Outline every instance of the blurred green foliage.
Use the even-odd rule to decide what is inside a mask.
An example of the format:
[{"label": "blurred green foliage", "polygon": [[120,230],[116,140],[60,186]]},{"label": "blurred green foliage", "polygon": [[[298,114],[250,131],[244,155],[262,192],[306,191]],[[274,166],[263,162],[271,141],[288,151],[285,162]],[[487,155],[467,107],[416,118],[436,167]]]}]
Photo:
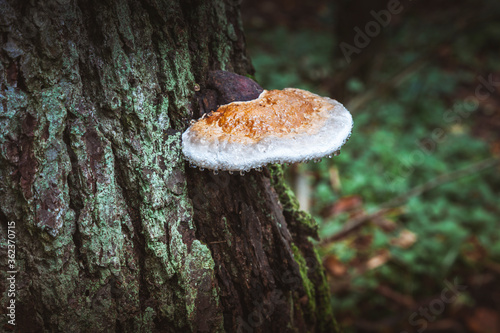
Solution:
[{"label": "blurred green foliage", "polygon": [[[495,98],[479,103],[475,95],[478,76],[500,71],[497,50],[488,47],[492,41],[500,42],[500,22],[489,22],[446,42],[426,60],[424,66],[395,87],[378,95],[355,112],[353,135],[338,157],[316,164],[312,163],[299,165],[298,170],[313,175],[312,213],[320,224],[320,236],[326,238],[338,232],[349,218],[349,213],[331,214],[324,213],[342,197],[360,196],[364,212],[373,212],[382,204],[434,178],[491,157],[489,143],[473,135],[473,129],[478,127],[478,119],[484,116],[484,103],[496,103]],[[394,228],[387,231],[373,223],[366,224],[357,234],[322,248],[322,256],[336,256],[352,276],[350,292],[331,297],[337,311],[348,311],[354,315],[372,306],[373,311],[363,316],[373,318],[392,308],[387,299],[372,291],[382,283],[403,294],[418,297],[439,294],[443,287],[443,281],[458,276],[464,281],[469,270],[480,271],[487,260],[500,261],[500,177],[498,166],[453,181],[411,198],[401,208],[401,212],[384,217],[394,223]],[[331,58],[337,43],[333,35],[314,31],[291,32],[279,28],[259,35],[259,40],[250,38],[250,50],[258,82],[267,89],[297,87],[324,95],[328,93],[326,81],[340,69],[332,64],[343,61]],[[410,20],[388,38],[387,44],[394,46],[385,55],[377,70],[370,74],[372,82],[355,76],[345,81],[345,89],[354,99],[365,94],[379,82],[384,82],[408,67],[431,41],[445,39],[432,24],[424,28],[418,20]],[[386,264],[359,274],[355,271],[358,263],[373,256],[383,250],[390,252]],[[405,229],[416,236],[415,242],[405,247],[393,243]],[[335,189],[331,184],[332,168],[338,168],[342,187]],[[367,246],[358,246],[354,241],[364,235],[370,240]],[[440,33],[449,33],[453,27],[449,26]],[[470,251],[482,253],[471,258]],[[439,52],[446,55],[439,59]],[[469,115],[452,117],[458,114]]]},{"label": "blurred green foliage", "polygon": [[[330,62],[333,51],[332,35],[324,32],[299,31],[292,33],[281,27],[274,30],[268,31],[264,34],[260,34],[258,39],[253,40],[254,45],[249,48],[252,56],[252,63],[257,70],[255,76],[258,82],[267,89],[281,89],[287,87],[292,87],[310,90],[314,90],[316,83],[332,74],[332,70]],[[311,34],[314,34],[314,38],[311,38]]]}]

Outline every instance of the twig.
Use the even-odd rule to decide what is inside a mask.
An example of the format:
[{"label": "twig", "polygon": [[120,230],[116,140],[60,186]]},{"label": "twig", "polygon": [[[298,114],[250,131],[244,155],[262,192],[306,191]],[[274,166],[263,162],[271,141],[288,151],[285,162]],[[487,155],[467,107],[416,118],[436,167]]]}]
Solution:
[{"label": "twig", "polygon": [[411,296],[402,294],[385,285],[379,285],[375,290],[383,296],[389,299],[394,301],[399,304],[404,306],[407,308],[413,308],[417,305],[415,301]]},{"label": "twig", "polygon": [[215,244],[224,243],[227,241],[223,240],[225,241],[214,241],[207,243],[210,244]]},{"label": "twig", "polygon": [[384,215],[392,209],[406,202],[412,197],[416,196],[446,183],[451,182],[474,173],[493,167],[500,164],[500,158],[496,157],[492,157],[470,165],[462,169],[438,176],[430,180],[423,184],[418,186],[403,194],[382,204],[380,209],[372,213],[360,216],[347,221],[342,229],[335,234],[321,241],[320,245],[325,245],[343,238],[367,222]]},{"label": "twig", "polygon": [[382,216],[386,214],[386,213],[391,210],[387,208],[383,208],[373,213],[368,214],[357,217],[347,221],[342,229],[342,230],[331,236],[322,240],[320,243],[321,245],[325,245],[335,241],[337,241],[345,237],[353,231],[360,227],[362,225],[371,220]]},{"label": "twig", "polygon": [[417,72],[425,66],[427,58],[426,57],[422,57],[414,62],[409,66],[400,72],[395,75],[389,80],[369,90],[365,93],[359,96],[352,99],[347,103],[347,108],[350,112],[355,113],[371,100],[379,96],[382,91],[388,90],[392,87],[396,87],[400,85],[410,78],[413,73]]},{"label": "twig", "polygon": [[[347,103],[347,109],[354,113],[360,109],[370,101],[375,98],[381,95],[382,93],[400,85],[410,78],[412,74],[418,71],[426,65],[427,65],[427,60],[435,55],[437,49],[445,43],[452,41],[458,35],[463,31],[478,25],[488,21],[483,17],[479,17],[474,13],[470,13],[467,17],[462,17],[463,24],[449,32],[449,33],[433,43],[422,52],[415,61],[405,68],[398,72],[388,80],[382,83],[378,83],[373,87],[361,95],[355,97]],[[491,15],[487,15],[486,18],[495,17]]]},{"label": "twig", "polygon": [[485,169],[496,166],[500,163],[500,158],[496,157],[492,157],[470,165],[462,169],[458,170],[445,174],[439,176],[424,183],[397,197],[392,199],[381,206],[381,207],[386,208],[396,207],[404,203],[410,198],[421,194],[434,188],[446,183],[451,182],[458,179],[474,173],[479,172]]}]

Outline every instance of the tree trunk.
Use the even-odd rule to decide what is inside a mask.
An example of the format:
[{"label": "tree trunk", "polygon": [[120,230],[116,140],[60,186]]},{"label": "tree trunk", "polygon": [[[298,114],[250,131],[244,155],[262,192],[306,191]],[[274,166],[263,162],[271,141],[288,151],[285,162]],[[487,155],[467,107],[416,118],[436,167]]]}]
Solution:
[{"label": "tree trunk", "polygon": [[[182,157],[180,135],[198,109],[195,90],[204,89],[208,70],[221,69],[247,75],[253,71],[246,54],[237,1],[111,0],[54,0],[42,1],[0,0],[1,51],[0,56],[0,222],[2,314],[8,312],[8,271],[15,270],[15,326],[8,323],[9,317],[1,316],[0,323],[4,329],[22,332],[234,332],[306,331],[331,332],[335,330],[323,268],[311,242],[316,236],[316,225],[309,215],[299,211],[293,196],[283,183],[281,167],[275,166],[241,176],[189,169]],[[7,266],[8,239],[15,230],[16,267]]]}]

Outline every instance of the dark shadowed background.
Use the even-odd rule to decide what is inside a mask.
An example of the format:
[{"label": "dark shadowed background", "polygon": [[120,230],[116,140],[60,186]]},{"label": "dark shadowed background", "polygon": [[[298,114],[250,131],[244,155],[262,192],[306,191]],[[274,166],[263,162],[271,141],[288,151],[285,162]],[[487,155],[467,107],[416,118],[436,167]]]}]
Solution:
[{"label": "dark shadowed background", "polygon": [[340,156],[317,163],[293,165],[288,168],[288,177],[303,208],[311,213],[319,224],[322,241],[318,244],[329,279],[336,316],[346,332],[500,332],[500,174],[500,4],[496,1],[428,1],[420,0],[348,1],[248,0],[241,3],[249,54],[256,70],[255,79],[266,89],[297,87],[337,99],[352,112],[355,122],[352,138],[344,147]]}]

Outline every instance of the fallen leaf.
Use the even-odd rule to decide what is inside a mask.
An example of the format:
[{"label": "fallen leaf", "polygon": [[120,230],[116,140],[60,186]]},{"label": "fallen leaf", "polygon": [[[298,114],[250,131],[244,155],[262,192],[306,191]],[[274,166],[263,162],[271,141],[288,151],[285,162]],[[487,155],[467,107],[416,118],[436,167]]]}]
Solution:
[{"label": "fallen leaf", "polygon": [[417,235],[411,231],[407,229],[403,229],[397,238],[393,238],[390,242],[392,245],[397,246],[401,248],[406,249],[412,246],[417,240]]},{"label": "fallen leaf", "polygon": [[472,236],[467,239],[467,240],[462,246],[461,251],[464,257],[469,260],[473,262],[476,262],[488,257],[488,255],[487,251],[476,236]]},{"label": "fallen leaf", "polygon": [[331,275],[336,276],[342,276],[346,274],[347,270],[346,266],[341,262],[340,262],[336,256],[328,256],[324,261],[324,265],[326,269]]},{"label": "fallen leaf", "polygon": [[331,215],[337,215],[344,212],[352,211],[358,208],[362,205],[362,199],[361,197],[356,195],[352,195],[352,196],[341,197],[341,198],[337,200],[333,206],[330,211]]},{"label": "fallen leaf", "polygon": [[374,269],[383,265],[390,259],[390,252],[386,250],[384,250],[379,254],[371,258],[366,262],[365,266],[366,270],[369,270]]},{"label": "fallen leaf", "polygon": [[477,333],[496,333],[500,332],[500,327],[499,314],[495,311],[488,308],[483,307],[474,310],[473,314],[467,317],[466,320],[467,325],[472,332]]}]

